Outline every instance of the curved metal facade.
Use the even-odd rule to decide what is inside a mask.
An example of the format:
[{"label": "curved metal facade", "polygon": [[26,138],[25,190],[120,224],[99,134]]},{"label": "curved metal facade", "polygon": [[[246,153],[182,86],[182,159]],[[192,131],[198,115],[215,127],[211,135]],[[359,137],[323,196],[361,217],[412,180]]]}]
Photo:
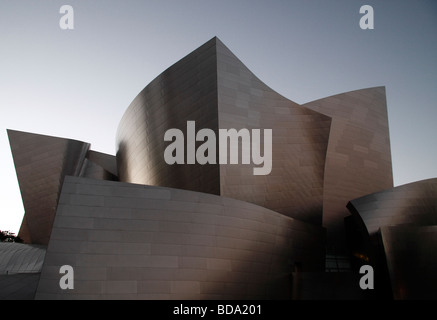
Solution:
[{"label": "curved metal facade", "polygon": [[271,89],[260,80],[221,42],[217,40],[218,103],[219,128],[228,129],[234,128],[238,130],[242,128],[255,129],[272,129],[272,171],[267,175],[252,175],[251,167],[243,164],[228,164],[220,165],[220,189],[221,195],[257,204],[297,219],[319,225],[322,223],[323,183],[324,179],[325,161],[331,123],[331,118],[302,106],[282,96]]},{"label": "curved metal facade", "polygon": [[399,186],[349,201],[348,207],[352,214],[349,225],[353,233],[360,233],[360,237],[351,237],[352,250],[369,257],[369,261],[375,268],[375,272],[381,274],[379,281],[381,293],[397,299],[436,299],[435,286],[437,279],[435,272],[437,265],[435,250],[437,246],[437,179],[434,178]]},{"label": "curved metal facade", "polygon": [[[117,159],[119,164],[121,181],[173,187],[222,195],[257,204],[301,220],[325,226],[328,230],[329,251],[345,254],[343,219],[349,214],[345,206],[349,200],[393,186],[388,119],[384,86],[353,91],[299,105],[275,92],[258,79],[220,40],[214,38],[169,68],[147,86],[134,100],[127,110],[120,123],[117,135],[118,146]],[[163,140],[164,132],[171,128],[177,128],[185,132],[187,120],[196,120],[196,128],[210,128],[217,133],[217,129],[272,129],[272,172],[265,176],[253,175],[249,165],[238,164],[202,165],[167,165],[163,157],[166,144]]]},{"label": "curved metal facade", "polygon": [[16,131],[8,130],[8,134],[25,212],[22,224],[18,236],[27,243],[40,244],[46,245],[49,240],[58,200],[63,181],[64,175],[78,175],[89,147],[88,143],[73,140]]},{"label": "curved metal facade", "polygon": [[46,251],[46,246],[31,245],[18,243],[6,243],[0,243],[0,274],[35,273],[41,272]]},{"label": "curved metal facade", "polygon": [[112,180],[116,179],[116,162],[114,157],[89,150],[90,144],[75,140],[17,131],[7,130],[25,212],[18,235],[25,243],[47,245],[49,240],[63,182],[65,175],[89,177]]},{"label": "curved metal facade", "polygon": [[154,80],[134,99],[121,119],[117,132],[117,158],[120,181],[178,188],[216,194],[220,193],[218,165],[167,165],[164,159],[164,151],[168,142],[164,142],[164,133],[171,128],[176,128],[186,133],[187,120],[196,121],[196,128],[209,128],[217,132],[217,80],[216,53],[214,41],[210,41],[165,71]]},{"label": "curved metal facade", "polygon": [[351,200],[348,206],[351,212],[359,215],[363,221],[370,236],[376,234],[381,227],[399,225],[430,226],[437,225],[437,179],[435,178],[415,182],[396,187],[362,197],[357,199]]},{"label": "curved metal facade", "polygon": [[350,214],[346,208],[348,201],[365,195],[393,187],[393,183],[390,142],[385,87],[376,87],[343,93],[304,104],[304,106],[332,117],[332,122],[326,158],[325,171],[323,190],[323,226],[327,228],[328,244],[328,251],[335,253],[346,253],[344,225],[343,219]]},{"label": "curved metal facade", "polygon": [[[120,181],[178,188],[222,195],[257,204],[295,218],[321,225],[322,212],[323,178],[331,119],[319,113],[298,105],[270,89],[249,70],[216,37],[208,42],[169,68],[148,85],[133,101],[122,118],[117,134],[119,174]],[[174,127],[186,132],[186,122],[194,120],[197,129],[210,128],[217,134],[218,129],[273,129],[272,146],[273,164],[271,174],[264,176],[257,176],[252,173],[252,165],[241,164],[167,165],[164,160],[164,151],[168,143],[163,140],[165,131]]]},{"label": "curved metal facade", "polygon": [[[378,87],[348,92],[300,105],[278,94],[260,80],[217,38],[213,38],[162,73],[141,91],[127,109],[120,122],[116,135],[117,153],[115,157],[90,150],[87,143],[8,130],[10,142],[26,212],[19,235],[27,242],[49,244],[36,295],[37,299],[251,299],[331,297],[362,297],[353,276],[324,272],[326,253],[330,262],[349,261],[347,236],[352,235],[352,246],[360,265],[378,260],[370,235],[379,234],[389,264],[402,255],[394,243],[416,241],[423,252],[431,252],[436,214],[436,179],[382,191],[393,186],[385,87]],[[163,141],[167,129],[180,129],[187,136],[187,121],[195,121],[196,131],[209,127],[218,137],[220,129],[272,129],[272,169],[268,175],[253,175],[254,164],[220,164],[216,154],[216,164],[167,164],[163,153],[170,142]],[[59,286],[59,267],[69,265],[75,269],[75,290],[61,290]],[[404,271],[398,262],[387,266],[392,275]],[[412,224],[402,229],[388,225]],[[435,260],[419,258],[432,266]],[[393,281],[403,284],[404,278],[397,278]],[[346,262],[343,270],[352,270]],[[424,231],[427,237],[418,237]]]},{"label": "curved metal facade", "polygon": [[[307,271],[322,271],[324,258],[323,244],[325,235],[324,229],[285,216],[260,206],[224,197],[178,189],[148,186],[71,177],[66,177],[36,297],[40,299],[62,298],[69,299],[265,299],[290,297],[289,278],[295,264]],[[66,263],[74,268],[75,284],[74,290],[61,290],[53,281],[58,277],[60,267]]]}]

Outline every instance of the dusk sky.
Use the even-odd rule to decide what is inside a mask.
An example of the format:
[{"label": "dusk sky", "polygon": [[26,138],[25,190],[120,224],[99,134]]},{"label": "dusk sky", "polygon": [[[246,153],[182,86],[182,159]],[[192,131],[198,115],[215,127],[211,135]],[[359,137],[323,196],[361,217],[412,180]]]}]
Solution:
[{"label": "dusk sky", "polygon": [[[386,86],[394,181],[395,186],[437,176],[437,1],[433,0],[332,0],[243,0],[198,1],[92,0],[48,1],[38,0],[0,0],[0,163],[2,170],[0,185],[0,230],[18,232],[24,212],[6,129],[10,129],[79,140],[90,143],[93,150],[115,155],[115,135],[119,121],[130,103],[143,88],[163,71],[216,35],[245,65],[267,85],[287,98],[301,104],[332,95],[354,90],[378,86]],[[61,30],[59,23],[64,14],[59,12],[61,7],[68,4],[74,9],[74,30]],[[360,29],[360,8],[368,4],[374,9],[374,29]]]}]

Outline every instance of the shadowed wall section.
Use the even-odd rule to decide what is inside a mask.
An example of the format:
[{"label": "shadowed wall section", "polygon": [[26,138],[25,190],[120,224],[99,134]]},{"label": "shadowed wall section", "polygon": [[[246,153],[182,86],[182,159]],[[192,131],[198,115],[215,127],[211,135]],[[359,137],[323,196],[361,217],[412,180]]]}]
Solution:
[{"label": "shadowed wall section", "polygon": [[[87,299],[91,298],[106,299],[265,299],[290,297],[290,275],[296,263],[304,271],[322,271],[324,258],[323,242],[325,234],[322,228],[301,222],[256,205],[228,198],[184,190],[71,177],[66,177],[64,184],[39,286],[36,299]],[[61,290],[59,286],[59,269],[64,264],[73,266],[75,273],[75,290]]]},{"label": "shadowed wall section", "polygon": [[435,253],[437,242],[437,178],[414,182],[392,188],[349,201],[348,208],[352,214],[349,225],[362,234],[358,239],[350,241],[352,249],[356,252],[362,251],[366,255],[370,257],[371,264],[376,266],[376,270],[379,274],[387,272],[385,281],[394,299],[436,299],[437,295],[435,291],[437,260]]},{"label": "shadowed wall section", "polygon": [[416,300],[428,299],[437,300],[436,288],[437,280],[437,260],[435,250],[437,247],[437,225],[420,227],[408,225],[401,226],[392,226],[382,227],[380,232],[381,240],[384,250],[391,287],[394,299],[399,300],[412,299]]},{"label": "shadowed wall section", "polygon": [[95,151],[89,150],[85,159],[84,164],[80,173],[80,176],[97,179],[104,180],[118,181],[118,172],[116,160],[116,157]]},{"label": "shadowed wall section", "polygon": [[332,121],[325,167],[323,205],[323,226],[327,228],[328,242],[328,252],[344,254],[346,251],[344,225],[343,219],[350,214],[345,207],[349,200],[392,187],[393,183],[390,142],[385,91],[384,86],[353,91],[318,100],[302,105],[306,107],[332,117]]}]

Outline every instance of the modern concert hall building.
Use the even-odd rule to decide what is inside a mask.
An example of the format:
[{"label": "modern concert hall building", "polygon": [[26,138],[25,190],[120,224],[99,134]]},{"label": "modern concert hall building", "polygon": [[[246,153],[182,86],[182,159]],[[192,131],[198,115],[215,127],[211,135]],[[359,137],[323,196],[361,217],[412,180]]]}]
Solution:
[{"label": "modern concert hall building", "polygon": [[[437,246],[437,178],[394,187],[385,88],[377,87],[348,92],[300,105],[273,91],[252,73],[216,36],[164,71],[141,91],[127,109],[119,124],[116,136],[116,156],[93,151],[89,143],[62,138],[9,130],[8,134],[25,212],[19,235],[25,243],[0,243],[0,298],[31,299],[402,299],[435,298],[437,258],[433,253]],[[253,175],[254,163],[222,163],[167,164],[163,156],[170,142],[163,139],[168,129],[187,131],[187,121],[194,121],[197,130],[208,128],[218,135],[219,129],[272,129],[271,172],[265,175]],[[360,282],[362,265],[371,265],[374,271],[374,289],[361,289]],[[60,267],[70,265],[74,271],[74,289],[62,289]],[[201,146],[204,140],[186,142],[194,148]],[[246,153],[241,141],[239,150]]]}]

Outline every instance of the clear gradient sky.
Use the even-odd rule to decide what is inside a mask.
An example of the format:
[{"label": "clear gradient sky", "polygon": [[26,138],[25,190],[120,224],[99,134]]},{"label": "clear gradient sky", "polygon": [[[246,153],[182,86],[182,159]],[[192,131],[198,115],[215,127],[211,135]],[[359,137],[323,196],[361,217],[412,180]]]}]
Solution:
[{"label": "clear gradient sky", "polygon": [[[0,0],[0,166],[0,229],[18,233],[24,211],[6,131],[11,129],[90,142],[93,150],[115,155],[115,135],[119,121],[132,100],[147,84],[167,68],[214,36],[218,37],[266,84],[284,96],[300,104],[343,92],[377,86],[386,86],[394,179],[394,184],[399,185],[437,176],[437,0],[272,0],[199,0],[195,1],[95,0]],[[59,8],[66,3],[74,8],[74,30],[61,30]],[[361,5],[371,5],[374,10],[374,30],[362,30],[359,25]]]}]

